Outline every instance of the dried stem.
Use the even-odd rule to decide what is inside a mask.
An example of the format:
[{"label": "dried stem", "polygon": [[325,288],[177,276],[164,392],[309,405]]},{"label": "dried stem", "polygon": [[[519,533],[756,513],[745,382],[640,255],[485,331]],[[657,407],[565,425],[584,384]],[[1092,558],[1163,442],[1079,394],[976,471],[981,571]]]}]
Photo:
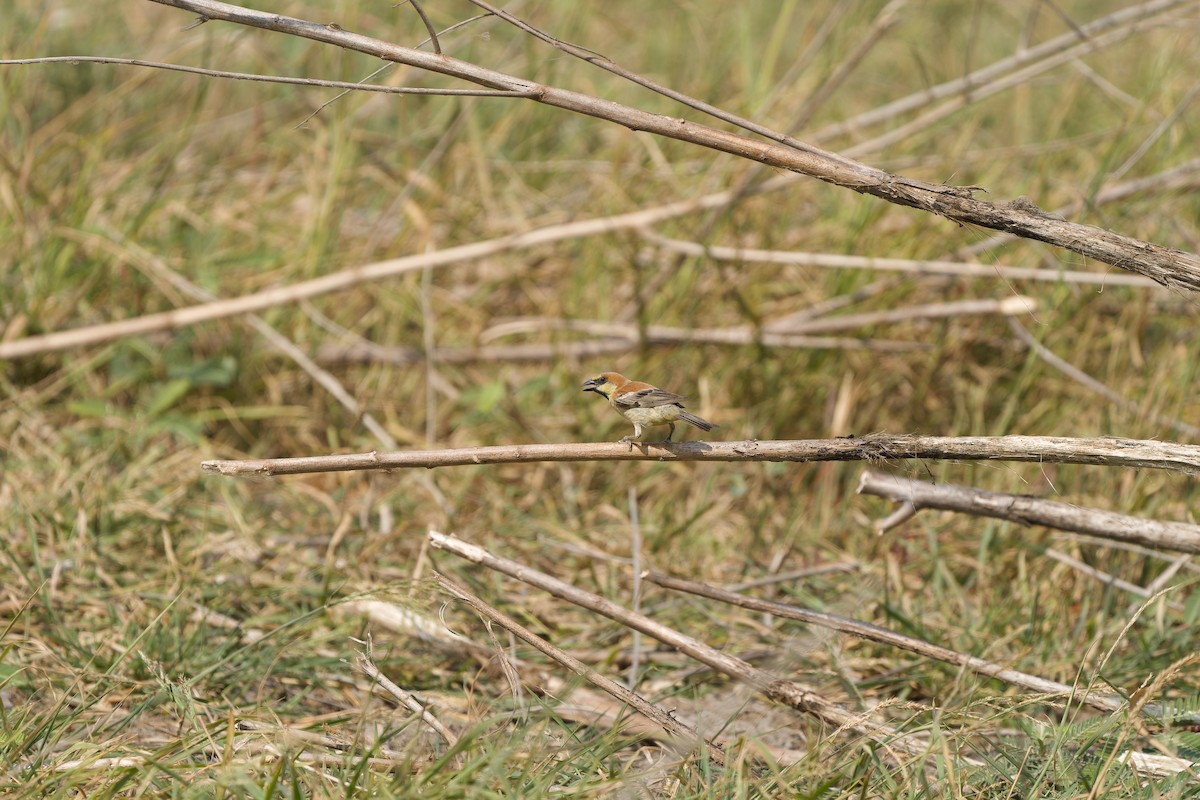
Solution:
[{"label": "dried stem", "polygon": [[[1008,321],[1011,329],[1022,342],[1034,352],[1038,359],[1118,406],[1135,414],[1143,413],[1142,408],[1134,401],[1118,393],[1051,351],[1039,341],[1016,319],[1009,317]],[[1167,426],[1184,436],[1200,439],[1200,428],[1176,419],[1153,413],[1147,416],[1156,423]]]},{"label": "dried stem", "polygon": [[760,599],[701,583],[672,577],[659,573],[649,573],[644,577],[647,581],[669,589],[686,592],[744,608],[823,627],[863,639],[895,647],[943,662],[967,668],[973,672],[1033,691],[1053,695],[1063,695],[1100,710],[1113,711],[1124,706],[1124,700],[1116,695],[1081,692],[1078,688],[1025,673],[910,636],[894,632],[870,623],[810,609]]},{"label": "dried stem", "polygon": [[[1130,582],[1087,564],[1058,550],[1050,548],[1043,552],[1049,558],[1092,579],[1111,587],[1127,592],[1143,599],[1150,597],[1154,593],[1142,586]],[[1183,610],[1183,605],[1168,603],[1168,607],[1173,607],[1179,611]]]},{"label": "dried stem", "polygon": [[213,0],[151,0],[218,20],[222,20],[306,38],[464,80],[493,89],[534,93],[532,99],[543,104],[613,122],[633,130],[646,131],[798,173],[895,203],[942,216],[955,222],[989,228],[1052,244],[1151,278],[1166,285],[1200,290],[1200,257],[1117,234],[1098,227],[1074,223],[1046,214],[1029,201],[996,204],[975,199],[971,188],[934,184],[894,175],[755,126],[755,131],[772,140],[766,141],[669,116],[652,113],[593,96],[545,85],[446,56],[422,52],[329,25],[253,10]]},{"label": "dried stem", "polygon": [[930,508],[1014,521],[1023,525],[1039,525],[1159,549],[1200,555],[1200,526],[1177,522],[1162,522],[1025,496],[991,492],[959,485],[935,484],[865,470],[861,477],[857,492],[910,504],[917,509]]},{"label": "dried stem", "polygon": [[[783,334],[764,332],[756,336],[755,331],[739,328],[697,330],[675,329],[669,333],[645,332],[645,338],[601,338],[582,341],[467,347],[436,347],[431,354],[438,362],[450,364],[505,361],[542,361],[589,358],[604,355],[616,355],[649,346],[701,343],[711,345],[745,346],[758,345],[765,347],[807,349],[869,350],[880,352],[909,352],[928,348],[925,344],[903,341]],[[424,363],[427,352],[420,348],[380,346],[367,341],[337,344],[323,344],[317,348],[316,361],[323,364],[361,363],[366,362],[404,365]]]},{"label": "dried stem", "polygon": [[874,434],[866,436],[821,440],[791,440],[723,442],[645,443],[634,447],[619,443],[573,443],[516,445],[383,453],[377,452],[273,459],[207,460],[200,467],[209,474],[263,476],[382,469],[426,468],[511,463],[595,461],[762,461],[777,462],[864,461],[879,462],[910,458],[1064,463],[1160,469],[1192,475],[1200,474],[1200,446],[1145,440],[1024,436],[977,437],[939,437],[904,435]]},{"label": "dried stem", "polygon": [[[28,337],[0,343],[0,360],[12,359],[99,343],[115,339],[186,327],[200,323],[261,311],[270,308],[352,288],[360,284],[390,278],[428,268],[437,268],[481,259],[501,253],[522,250],[566,240],[583,238],[636,228],[705,209],[726,205],[735,199],[732,192],[726,191],[618,215],[548,226],[497,238],[350,268],[314,279],[241,296],[124,320]],[[778,179],[762,184],[763,192],[789,185],[792,179]]]},{"label": "dried stem", "polygon": [[969,300],[934,303],[847,315],[812,318],[806,310],[802,318],[790,316],[765,324],[765,333],[759,334],[751,326],[711,329],[683,328],[655,325],[645,326],[644,334],[636,324],[574,319],[532,317],[512,320],[492,326],[481,334],[480,339],[487,342],[506,336],[556,330],[578,331],[601,336],[638,340],[644,337],[648,340],[719,344],[756,344],[761,336],[768,345],[788,345],[788,335],[810,335],[909,322],[916,320],[943,319],[970,316],[997,315],[1003,316],[1026,315],[1036,312],[1037,304],[1032,297],[1012,295],[1000,299]]},{"label": "dried stem", "polygon": [[722,764],[726,761],[720,745],[705,740],[701,735],[635,693],[599,673],[562,649],[554,646],[472,593],[460,584],[435,571],[433,577],[441,588],[469,605],[484,618],[510,632],[542,653],[649,719],[661,730],[663,739],[686,744],[688,748],[703,747],[714,762]]},{"label": "dried stem", "polygon": [[428,539],[433,546],[546,591],[554,596],[612,619],[633,630],[637,630],[677,649],[718,672],[742,681],[770,698],[837,727],[858,730],[877,742],[910,753],[924,753],[925,746],[911,737],[900,735],[895,729],[846,710],[827,700],[814,689],[794,681],[783,680],[768,672],[663,625],[643,615],[634,613],[598,595],[585,591],[517,562],[494,555],[481,547],[431,530]]},{"label": "dried stem", "polygon": [[[1140,25],[1153,24],[1156,16],[1189,6],[1194,0],[1154,0],[1142,4],[1123,9],[1084,25],[1080,31],[1063,34],[1031,47],[1024,48],[1009,58],[993,63],[955,79],[916,92],[816,131],[811,138],[821,141],[861,132],[868,127],[892,122],[896,118],[916,111],[940,100],[957,97],[974,97],[979,89],[1004,79],[1007,73],[1019,72],[1037,62],[1048,62],[1042,71],[1059,63],[1059,57],[1082,42],[1095,41],[1099,35],[1124,28],[1131,35]],[[1075,51],[1072,58],[1083,54]]]},{"label": "dried stem", "polygon": [[689,256],[748,264],[774,264],[836,269],[856,269],[936,276],[1022,280],[1058,283],[1159,288],[1160,284],[1142,276],[1013,266],[955,261],[860,256],[708,245],[665,237],[643,228],[639,233],[659,247]]},{"label": "dried stem", "polygon": [[459,739],[451,732],[417,699],[415,695],[400,687],[383,674],[371,659],[369,649],[358,652],[356,662],[359,668],[378,685],[407,708],[419,716],[424,723],[441,736],[451,748],[455,747]]},{"label": "dried stem", "polygon": [[442,51],[435,28],[418,0],[408,0],[419,16],[426,28],[435,54],[441,55]]},{"label": "dried stem", "polygon": [[395,87],[373,84],[284,76],[277,76],[216,70],[184,65],[135,59],[81,55],[77,56],[60,56],[17,59],[0,59],[0,65],[26,65],[52,63],[95,63],[143,67],[194,74],[215,78],[341,89],[348,91],[361,91],[394,94],[452,96],[519,97],[532,97],[531,91],[518,91],[483,89],[449,89],[413,87]]}]

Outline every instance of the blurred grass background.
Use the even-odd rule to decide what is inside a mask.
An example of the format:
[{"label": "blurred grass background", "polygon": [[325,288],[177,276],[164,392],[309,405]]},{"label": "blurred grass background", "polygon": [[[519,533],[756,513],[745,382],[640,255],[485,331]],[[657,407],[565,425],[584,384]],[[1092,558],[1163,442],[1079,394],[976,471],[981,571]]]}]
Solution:
[{"label": "blurred grass background", "polygon": [[[444,601],[428,587],[427,529],[450,531],[620,601],[630,598],[628,489],[636,489],[648,565],[719,584],[833,562],[856,567],[768,590],[768,594],[865,619],[1065,683],[1096,679],[1126,693],[1193,651],[1199,607],[1192,564],[1125,630],[1143,599],[1044,556],[1053,547],[1138,586],[1150,584],[1173,560],[1004,523],[925,513],[882,538],[869,527],[888,507],[853,492],[861,464],[551,464],[249,481],[199,477],[200,459],[374,450],[381,445],[306,374],[236,319],[0,364],[0,516],[5,577],[0,590],[0,775],[14,796],[485,796],[628,792],[710,795],[1061,796],[1145,791],[1129,774],[1066,768],[1082,738],[1079,713],[909,655],[655,590],[643,602],[655,617],[734,652],[770,651],[772,668],[821,686],[835,700],[932,736],[935,771],[893,770],[870,743],[758,705],[720,680],[681,680],[668,662],[646,664],[642,691],[708,728],[807,752],[787,767],[671,762],[658,750],[558,717],[548,699],[516,718],[502,678],[471,656],[375,629],[378,664],[399,684],[429,697],[467,744],[457,767],[417,723],[376,696],[350,662],[365,620],[336,612],[341,601],[369,594],[436,617]],[[87,63],[0,67],[0,334],[5,340],[191,305],[148,264],[156,259],[221,298],[366,263],[697,196],[735,186],[756,165],[518,100],[353,94],[317,111],[335,92]],[[275,308],[261,316],[305,350],[356,339],[405,348],[474,346],[492,325],[523,316],[701,328],[755,326],[861,290],[846,312],[973,298],[1037,297],[1039,310],[1018,320],[1051,349],[1137,403],[1138,413],[1115,407],[1032,356],[1000,316],[917,321],[852,334],[914,343],[912,352],[649,344],[605,360],[327,365],[404,448],[613,439],[627,426],[578,383],[611,368],[692,396],[721,439],[813,438],[863,433],[1104,435],[1177,439],[1154,415],[1196,422],[1196,299],[1165,290],[935,278],[672,258],[631,232],[510,253]],[[1079,203],[1071,218],[1195,253],[1200,247],[1196,178],[1099,204],[1102,188],[1181,165],[1196,156],[1196,4],[1180,3],[1184,14],[962,108],[879,149],[868,142],[907,118],[813,142],[919,179],[985,187],[994,202],[1026,195],[1044,209]],[[519,3],[508,10],[675,89],[781,130],[860,43],[883,2],[611,3]],[[360,81],[379,61],[214,21],[188,31],[189,15],[146,3],[18,2],[0,27],[3,57],[79,54],[125,56],[249,72]],[[955,78],[1125,6],[1115,2],[933,2],[908,5],[842,86],[796,132],[801,139],[899,97]],[[950,258],[991,235],[813,181],[665,223],[656,232],[707,243],[888,257]],[[1172,520],[1194,520],[1194,480],[1179,475],[1050,465],[889,463],[893,471]],[[484,18],[443,37],[448,54],[522,76],[693,120],[700,116]],[[591,652],[608,672],[631,644],[626,630],[443,556],[436,563],[563,647]],[[412,45],[426,38],[418,17],[403,4],[287,2],[271,9]],[[231,748],[233,725],[249,720],[314,731],[362,747],[322,766]],[[1108,270],[1038,243],[1013,242],[982,254],[989,264]],[[395,67],[379,79],[395,85],[450,86],[448,80]],[[439,29],[473,15],[469,4],[424,4]],[[455,629],[486,642],[479,621],[453,605],[444,611]],[[983,742],[1002,756],[968,769],[951,756]],[[1196,672],[1184,670],[1167,683],[1168,697],[1196,698]],[[402,767],[373,768],[360,757],[372,747],[402,753]],[[146,757],[139,767],[58,766],[125,755]],[[503,340],[551,343],[580,338],[561,329]]]}]

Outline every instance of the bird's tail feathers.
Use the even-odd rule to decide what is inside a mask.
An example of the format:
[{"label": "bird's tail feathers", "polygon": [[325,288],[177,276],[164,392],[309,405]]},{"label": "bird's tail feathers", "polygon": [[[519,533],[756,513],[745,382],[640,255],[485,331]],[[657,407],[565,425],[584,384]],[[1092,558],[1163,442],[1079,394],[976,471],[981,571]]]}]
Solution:
[{"label": "bird's tail feathers", "polygon": [[685,410],[680,415],[680,419],[687,422],[703,431],[709,431],[719,426],[703,419]]}]

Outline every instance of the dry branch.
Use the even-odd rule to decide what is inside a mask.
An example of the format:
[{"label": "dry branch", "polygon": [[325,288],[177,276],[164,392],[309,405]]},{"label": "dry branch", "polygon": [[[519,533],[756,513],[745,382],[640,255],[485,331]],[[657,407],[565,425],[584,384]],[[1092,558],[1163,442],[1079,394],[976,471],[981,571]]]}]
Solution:
[{"label": "dry branch", "polygon": [[[1043,552],[1047,557],[1069,568],[1103,584],[1129,593],[1143,599],[1149,598],[1154,594],[1145,587],[1135,584],[1087,564],[1066,554],[1052,548],[1048,548]],[[1183,610],[1182,604],[1167,602],[1167,607],[1179,611]]]},{"label": "dry branch", "polygon": [[863,639],[895,647],[946,663],[964,667],[976,673],[1026,689],[1050,695],[1060,695],[1104,711],[1114,711],[1124,706],[1126,701],[1114,694],[1090,693],[1068,685],[1042,678],[937,645],[918,638],[894,632],[867,622],[815,610],[756,598],[697,582],[672,577],[658,573],[648,573],[645,579],[662,587],[686,592],[733,605],[823,627]]},{"label": "dry branch", "polygon": [[674,443],[654,442],[634,446],[618,443],[575,443],[512,445],[437,450],[238,460],[207,460],[200,463],[203,472],[228,476],[270,476],[341,471],[406,469],[512,463],[604,461],[814,462],[863,460],[873,462],[907,459],[985,460],[1079,464],[1160,469],[1192,475],[1200,474],[1200,446],[1146,440],[1028,436],[954,437],[875,434],[836,439]]},{"label": "dry branch", "polygon": [[[1012,331],[1043,362],[1125,410],[1135,414],[1143,413],[1141,406],[1133,400],[1122,395],[1054,353],[1039,341],[1018,321],[1010,316],[1008,322]],[[1200,439],[1200,427],[1156,413],[1149,413],[1148,418],[1157,424],[1168,426],[1181,435],[1195,439]]]},{"label": "dry branch", "polygon": [[657,738],[685,745],[689,748],[702,747],[716,764],[725,764],[725,755],[719,745],[705,740],[701,735],[635,693],[599,673],[565,651],[552,645],[469,591],[461,585],[436,572],[432,575],[442,589],[471,606],[480,615],[510,632],[547,656],[652,721],[659,731]]},{"label": "dry branch", "polygon": [[422,703],[414,694],[400,687],[389,678],[375,665],[370,653],[370,645],[357,653],[356,665],[381,688],[420,718],[423,722],[443,738],[450,748],[455,748],[459,738],[447,729]]},{"label": "dry branch", "polygon": [[[352,288],[363,283],[393,278],[409,273],[473,261],[506,252],[518,251],[566,240],[590,237],[637,228],[698,211],[726,206],[737,199],[734,192],[725,191],[617,215],[547,226],[491,239],[349,268],[313,279],[286,286],[274,287],[250,294],[123,320],[37,335],[0,343],[0,361],[95,344],[115,339],[186,327],[205,322],[247,314]],[[781,176],[756,187],[760,191],[774,191],[794,182],[792,176]]]},{"label": "dry branch", "polygon": [[435,531],[428,532],[431,545],[545,591],[556,597],[603,615],[633,630],[639,631],[677,649],[718,672],[746,683],[769,698],[803,712],[835,727],[856,730],[885,746],[912,754],[922,754],[926,749],[924,744],[909,736],[903,736],[893,728],[842,708],[824,698],[814,689],[794,681],[785,680],[657,622],[644,615],[632,612],[596,594],[585,591],[518,562],[497,556],[478,546]]},{"label": "dry branch", "polygon": [[727,345],[737,347],[756,345],[771,348],[850,350],[871,350],[877,352],[909,352],[926,349],[927,345],[905,341],[782,334],[737,328],[700,330],[694,338],[685,328],[681,334],[657,335],[647,329],[644,338],[602,338],[579,341],[464,347],[442,346],[427,352],[424,348],[382,346],[366,341],[319,345],[314,359],[321,364],[382,363],[398,365],[422,364],[428,359],[443,364],[508,361],[543,361],[591,358],[603,355],[618,355],[649,346],[669,346],[679,344]]},{"label": "dry branch", "polygon": [[1200,555],[1200,526],[1177,522],[1162,522],[1026,496],[992,492],[959,485],[936,484],[867,471],[861,476],[858,492],[913,505],[917,509],[929,508],[1010,520],[1025,525],[1038,525],[1085,534],[1100,538],[1142,545],[1153,548]]},{"label": "dry branch", "polygon": [[1108,16],[1099,18],[1068,32],[1034,45],[1020,48],[1010,57],[990,64],[939,85],[922,88],[912,94],[830,125],[815,132],[814,139],[823,140],[853,134],[862,134],[867,128],[891,122],[902,116],[915,112],[937,101],[961,97],[972,97],[983,87],[1002,79],[1010,73],[1021,74],[1024,80],[1030,79],[1025,68],[1040,61],[1053,60],[1068,52],[1073,60],[1084,53],[1070,51],[1075,44],[1095,42],[1109,31],[1131,28],[1140,24],[1159,24],[1158,15],[1174,10],[1186,10],[1191,0],[1152,0],[1144,3],[1122,8]]},{"label": "dry branch", "polygon": [[729,328],[682,328],[649,324],[643,332],[634,324],[593,320],[540,317],[519,318],[494,325],[479,335],[482,341],[489,342],[505,336],[560,330],[583,332],[595,335],[678,342],[753,345],[761,338],[766,345],[787,344],[791,335],[809,335],[910,322],[920,320],[949,319],[979,315],[997,315],[1002,316],[1027,315],[1037,312],[1037,301],[1033,298],[1021,295],[1011,295],[1000,299],[965,300],[933,303],[852,314],[814,318],[797,319],[792,315],[767,323],[761,333],[748,325]]},{"label": "dry branch", "polygon": [[[971,224],[1046,242],[1145,276],[1169,286],[1200,290],[1200,257],[1095,227],[1071,222],[1048,215],[1030,202],[991,203],[975,199],[971,188],[934,184],[894,175],[755,126],[755,131],[773,140],[765,141],[674,117],[651,113],[593,96],[541,84],[440,54],[431,54],[346,30],[336,24],[325,24],[258,11],[212,0],[151,0],[198,14],[208,20],[222,20],[306,38],[503,91],[532,92],[532,99],[546,105],[610,121],[636,131],[644,131],[687,142],[798,173],[898,204],[923,210],[963,224]],[[688,105],[703,105],[690,99]]]},{"label": "dry branch", "polygon": [[1143,288],[1160,288],[1160,284],[1142,276],[1031,267],[1019,267],[973,262],[862,256],[795,251],[779,251],[756,248],[710,245],[665,237],[647,229],[642,229],[638,232],[651,243],[670,251],[694,257],[745,264],[768,264],[801,266],[832,269],[853,269],[900,272],[910,274],[947,277],[1002,279],[1109,286],[1129,286]]},{"label": "dry branch", "polygon": [[446,89],[415,87],[395,87],[365,83],[224,71],[167,63],[125,58],[75,55],[13,59],[0,59],[0,65],[12,66],[57,63],[94,63],[142,67],[181,72],[215,78],[305,86],[394,94],[453,96],[472,96],[529,97],[531,92],[515,92],[484,89]]}]

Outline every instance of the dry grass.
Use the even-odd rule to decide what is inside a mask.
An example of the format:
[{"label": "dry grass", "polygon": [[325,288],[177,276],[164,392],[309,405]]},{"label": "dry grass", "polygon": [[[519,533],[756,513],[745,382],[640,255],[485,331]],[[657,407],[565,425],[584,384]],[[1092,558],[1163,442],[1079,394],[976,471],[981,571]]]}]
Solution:
[{"label": "dry grass", "polygon": [[[743,755],[720,768],[572,718],[529,687],[518,704],[494,663],[477,651],[388,631],[338,607],[366,594],[436,620],[445,599],[428,582],[432,562],[532,629],[618,679],[631,642],[624,628],[426,548],[427,529],[447,530],[622,603],[630,598],[628,489],[637,492],[644,565],[712,583],[732,583],[833,561],[859,566],[757,591],[867,620],[1054,680],[1131,691],[1158,675],[1157,700],[1197,701],[1195,668],[1168,669],[1193,651],[1200,604],[1190,563],[1150,605],[1044,554],[1053,547],[1133,584],[1150,585],[1171,560],[1001,523],[925,514],[881,539],[870,530],[885,503],[853,495],[859,465],[623,464],[528,465],[250,482],[200,477],[201,459],[371,450],[381,445],[313,380],[235,319],[8,363],[0,366],[0,521],[4,577],[0,587],[0,778],[14,796],[480,796],[644,792],[671,795],[1054,796],[1184,794],[1188,775],[1143,788],[1131,772],[1082,757],[1098,738],[1138,733],[1132,726],[884,648],[651,588],[641,605],[654,618],[817,687],[841,705],[929,737],[931,757],[898,765],[868,740],[753,701],[748,691],[645,653],[641,692],[707,731],[747,737]],[[723,190],[754,165],[515,100],[350,96],[308,118],[331,91],[235,83],[120,67],[62,64],[0,68],[0,336],[7,340],[191,304],[138,256],[144,249],[213,294],[226,298],[370,262]],[[1196,422],[1196,299],[1164,290],[918,277],[677,258],[631,233],[567,242],[366,286],[265,312],[264,319],[309,352],[347,335],[394,347],[472,346],[497,323],[526,316],[702,328],[759,325],[862,290],[840,313],[1029,293],[1041,309],[1020,321],[1053,351],[1138,404],[1136,412],[1110,404],[1032,356],[999,316],[911,322],[857,334],[920,345],[913,353],[701,345],[645,346],[615,360],[331,365],[338,379],[402,447],[609,440],[625,425],[577,384],[609,367],[691,394],[723,438],[804,438],[864,433],[1109,435],[1172,438],[1155,415]],[[1104,186],[1165,171],[1194,157],[1195,5],[1191,19],[1160,25],[966,106],[880,149],[869,141],[911,117],[816,142],[925,180],[985,186],[996,201],[1027,194],[1045,210],[1080,202],[1071,218],[1193,252],[1200,249],[1196,180],[1094,204]],[[616,4],[601,17],[586,3],[512,8],[538,24],[677,89],[781,129],[860,40],[880,2]],[[361,57],[213,23],[185,32],[186,15],[143,3],[108,14],[70,2],[50,12],[11,10],[0,35],[4,55],[112,54],[258,72],[359,80],[379,65]],[[729,245],[908,258],[951,258],[990,235],[808,181],[712,215],[694,214],[658,226],[664,236]],[[800,137],[1010,55],[1024,36],[1037,43],[1070,30],[1046,5],[1031,24],[1026,5],[938,2],[912,5],[799,133]],[[1193,479],[1168,474],[1037,465],[891,463],[890,470],[1166,519],[1195,521]],[[679,107],[535,43],[496,21],[478,21],[441,40],[454,55],[670,114]],[[425,33],[409,7],[289,3],[286,11],[413,44]],[[460,741],[453,752],[353,668],[354,642],[370,629],[382,671],[426,699]],[[1099,270],[1040,245],[1012,241],[980,256],[993,264]],[[490,648],[483,626],[461,606],[443,609],[451,628]],[[1058,3],[1078,23],[1120,4]],[[801,752],[789,765],[750,757],[760,744]],[[424,3],[440,28],[471,12]],[[503,341],[568,342],[578,333],[546,331]],[[397,72],[397,86],[440,82]]]}]

